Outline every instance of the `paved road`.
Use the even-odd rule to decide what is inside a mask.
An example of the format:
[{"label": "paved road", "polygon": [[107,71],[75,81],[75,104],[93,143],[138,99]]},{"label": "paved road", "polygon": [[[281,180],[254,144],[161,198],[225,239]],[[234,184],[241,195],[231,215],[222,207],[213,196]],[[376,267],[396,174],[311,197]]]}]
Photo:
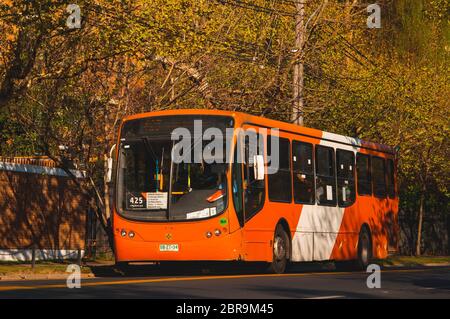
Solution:
[{"label": "paved road", "polygon": [[325,299],[354,298],[445,298],[450,299],[450,267],[420,269],[382,270],[381,275],[381,289],[368,289],[366,282],[368,274],[363,272],[308,270],[297,271],[281,275],[273,275],[255,272],[232,272],[203,274],[184,272],[176,274],[165,274],[158,271],[153,271],[154,275],[149,274],[153,269],[149,267],[145,276],[138,272],[139,276],[121,276],[110,274],[103,277],[82,280],[80,289],[68,289],[64,280],[0,282],[0,299],[7,298],[162,298],[265,298],[302,298]]}]

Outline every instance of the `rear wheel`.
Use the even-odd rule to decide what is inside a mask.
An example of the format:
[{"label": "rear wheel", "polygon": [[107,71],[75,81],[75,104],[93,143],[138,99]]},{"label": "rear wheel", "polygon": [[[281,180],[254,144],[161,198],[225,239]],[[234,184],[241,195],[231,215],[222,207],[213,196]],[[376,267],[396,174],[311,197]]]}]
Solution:
[{"label": "rear wheel", "polygon": [[288,261],[289,253],[289,238],[286,232],[282,226],[278,224],[275,231],[273,243],[273,254],[272,261],[269,267],[269,272],[280,274],[285,272]]},{"label": "rear wheel", "polygon": [[372,258],[372,247],[370,233],[366,227],[363,227],[360,232],[359,236],[358,245],[358,258],[357,260],[358,268],[365,270],[370,263],[370,262]]}]

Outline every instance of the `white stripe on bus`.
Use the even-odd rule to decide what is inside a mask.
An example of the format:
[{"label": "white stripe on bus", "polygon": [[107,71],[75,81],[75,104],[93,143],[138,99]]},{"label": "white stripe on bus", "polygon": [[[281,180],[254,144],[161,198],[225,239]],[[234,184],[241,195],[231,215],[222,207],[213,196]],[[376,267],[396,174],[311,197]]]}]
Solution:
[{"label": "white stripe on bus", "polygon": [[[345,208],[324,206],[316,205],[303,205],[296,231],[292,241],[292,261],[312,261],[329,260],[331,256],[341,225],[344,214]],[[360,147],[360,140],[353,138],[338,135],[331,133],[323,132],[322,138],[353,144],[354,146],[348,145],[344,145],[322,140],[319,145],[327,146],[355,152],[359,151]]]}]

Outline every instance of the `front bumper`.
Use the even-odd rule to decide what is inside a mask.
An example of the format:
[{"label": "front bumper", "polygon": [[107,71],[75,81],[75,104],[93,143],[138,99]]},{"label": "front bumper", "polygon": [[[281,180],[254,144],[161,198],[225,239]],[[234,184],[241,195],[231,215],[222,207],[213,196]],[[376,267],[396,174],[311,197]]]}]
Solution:
[{"label": "front bumper", "polygon": [[[114,238],[116,259],[117,262],[158,261],[227,261],[240,260],[241,252],[241,245],[240,232],[236,232],[231,234],[225,234],[218,237],[215,236],[199,240],[187,241],[177,241],[173,240],[157,241],[146,241],[134,240],[115,234]],[[167,245],[178,245],[178,251],[160,251],[160,244]]]}]

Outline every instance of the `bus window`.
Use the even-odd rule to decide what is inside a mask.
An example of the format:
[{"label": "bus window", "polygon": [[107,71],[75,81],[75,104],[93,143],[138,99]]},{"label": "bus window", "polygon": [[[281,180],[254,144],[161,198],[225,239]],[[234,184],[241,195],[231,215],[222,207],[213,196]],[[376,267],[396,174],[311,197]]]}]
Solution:
[{"label": "bus window", "polygon": [[373,192],[375,196],[381,198],[385,198],[387,193],[386,188],[386,182],[385,175],[386,177],[385,163],[384,159],[379,157],[372,157],[372,165],[373,187]]},{"label": "bus window", "polygon": [[238,146],[235,143],[235,147],[232,168],[232,195],[234,206],[240,226],[243,227],[244,223],[243,201],[242,194],[242,169],[241,162],[238,158],[238,151],[237,147],[241,146],[241,144]]},{"label": "bus window", "polygon": [[254,173],[254,164],[253,160],[255,155],[264,155],[263,139],[262,135],[248,130],[245,135],[244,154],[245,157],[244,162],[244,181],[245,197],[244,201],[245,205],[245,220],[247,221],[257,213],[261,209],[264,202],[265,188],[265,180],[256,180]]},{"label": "bus window", "polygon": [[333,148],[317,145],[316,148],[316,199],[319,205],[330,206],[336,206],[336,182],[335,177],[334,156],[334,152]]},{"label": "bus window", "polygon": [[341,207],[345,207],[349,206],[353,204],[355,200],[355,192],[354,169],[354,152],[337,149],[336,153],[337,171],[338,197],[338,205]]},{"label": "bus window", "polygon": [[395,187],[394,168],[394,163],[392,159],[388,159],[387,162],[387,186],[388,196],[391,198],[395,198],[396,194],[395,193]]},{"label": "bus window", "polygon": [[[269,200],[276,202],[292,202],[291,185],[290,156],[290,141],[285,138],[279,138],[279,168],[277,172],[273,174],[268,174],[268,186]],[[268,154],[272,155],[271,143],[268,143]],[[270,138],[269,136],[268,140],[269,142]]]},{"label": "bus window", "polygon": [[308,143],[293,141],[292,146],[293,179],[294,197],[295,203],[314,204],[315,199],[314,182],[313,150],[313,145]]},{"label": "bus window", "polygon": [[[179,135],[179,141],[172,138],[174,129],[180,127],[187,128],[187,132],[194,132],[195,122],[201,120],[202,128],[217,127],[223,132],[233,123],[229,118],[199,117],[178,117],[148,118],[128,122],[119,145],[117,195],[116,201],[118,212],[125,217],[133,220],[152,221],[193,220],[207,218],[218,215],[225,211],[227,201],[227,166],[224,162],[224,152],[211,151],[209,142],[200,138],[203,134],[184,136]],[[185,138],[186,143],[179,143],[181,138]],[[177,154],[177,160],[173,161],[173,154]]]},{"label": "bus window", "polygon": [[356,161],[357,169],[357,179],[358,195],[372,195],[371,179],[370,168],[370,156],[359,153],[357,153]]},{"label": "bus window", "polygon": [[159,193],[159,196],[167,196],[169,189],[169,165],[162,164],[170,161],[170,153],[164,150],[170,149],[171,145],[170,141],[156,141],[150,144],[144,139],[125,142],[119,145],[119,195],[118,206],[124,211],[130,212],[127,216],[143,216],[147,219],[168,219],[167,205],[162,205],[159,207],[152,207],[148,208],[147,201],[147,194],[154,194]]}]

